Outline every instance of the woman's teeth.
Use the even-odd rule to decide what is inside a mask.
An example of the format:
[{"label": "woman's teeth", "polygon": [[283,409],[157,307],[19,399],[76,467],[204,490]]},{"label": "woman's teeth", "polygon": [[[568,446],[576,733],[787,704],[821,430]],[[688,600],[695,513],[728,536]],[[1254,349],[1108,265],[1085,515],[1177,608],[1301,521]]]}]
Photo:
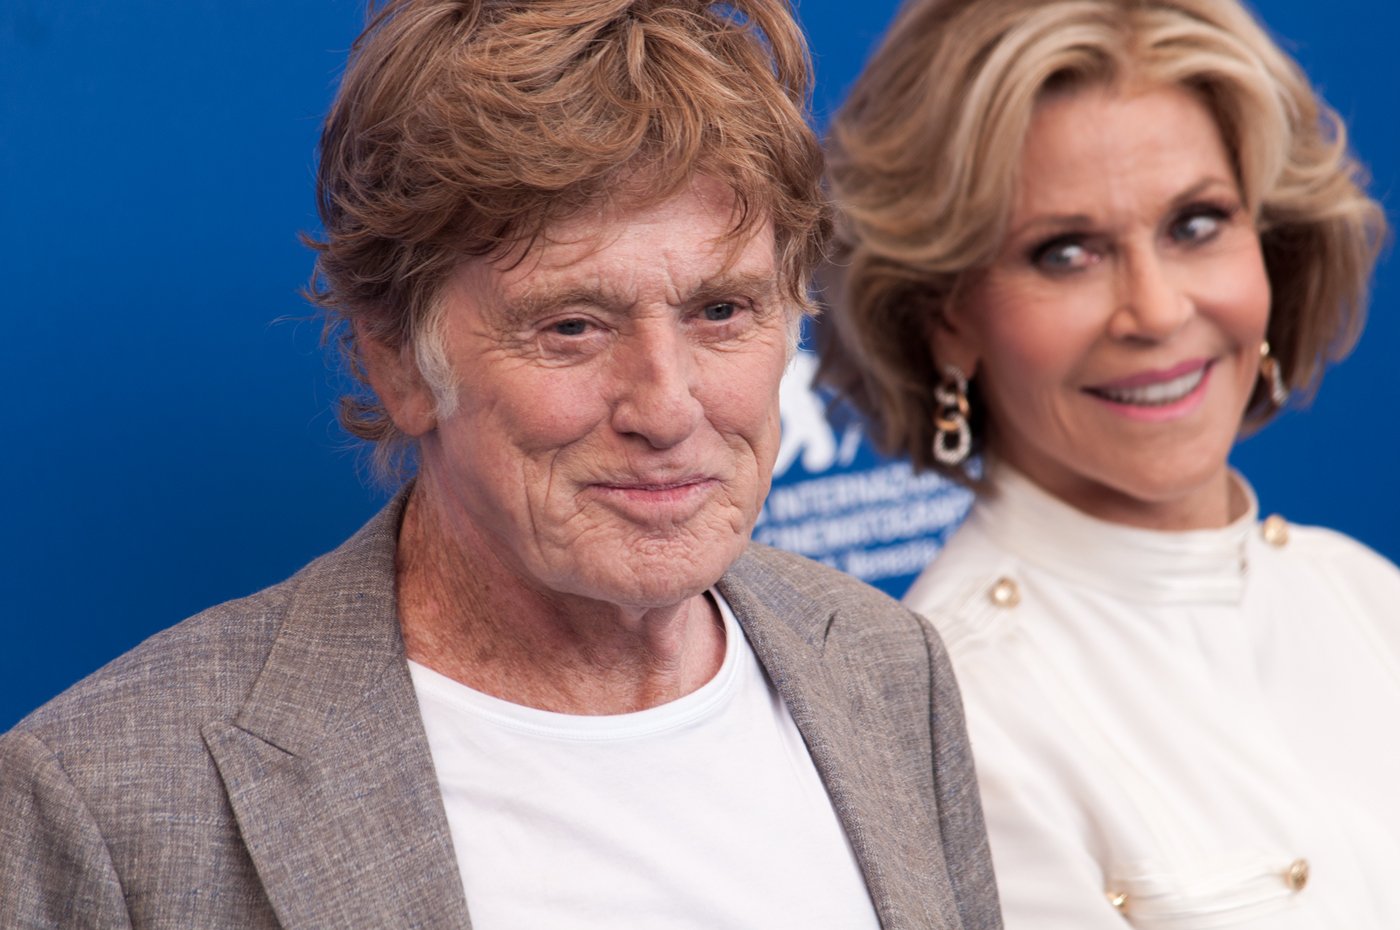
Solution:
[{"label": "woman's teeth", "polygon": [[1167,381],[1127,388],[1094,388],[1093,393],[1120,404],[1143,406],[1161,406],[1176,402],[1190,394],[1202,381],[1207,370],[1203,367],[1192,372]]}]

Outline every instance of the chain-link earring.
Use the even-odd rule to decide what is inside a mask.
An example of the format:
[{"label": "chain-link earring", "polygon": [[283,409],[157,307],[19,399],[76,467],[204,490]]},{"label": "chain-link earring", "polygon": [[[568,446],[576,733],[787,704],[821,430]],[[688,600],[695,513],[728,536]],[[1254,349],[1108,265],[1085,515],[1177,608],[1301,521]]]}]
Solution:
[{"label": "chain-link earring", "polygon": [[1260,352],[1259,374],[1268,387],[1270,399],[1275,407],[1282,407],[1288,401],[1289,391],[1282,375],[1281,365],[1271,353],[1269,344],[1266,339],[1261,345]]},{"label": "chain-link earring", "polygon": [[934,398],[937,404],[934,422],[936,430],[932,445],[932,453],[936,461],[946,466],[957,467],[968,457],[971,447],[971,433],[968,419],[969,411],[967,378],[956,365],[944,365],[941,381],[934,388]]}]

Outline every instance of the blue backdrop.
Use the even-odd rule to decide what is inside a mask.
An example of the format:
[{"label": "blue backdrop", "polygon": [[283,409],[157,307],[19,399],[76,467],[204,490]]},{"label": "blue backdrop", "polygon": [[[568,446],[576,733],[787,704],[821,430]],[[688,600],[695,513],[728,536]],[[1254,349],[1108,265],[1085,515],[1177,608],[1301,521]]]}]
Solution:
[{"label": "blue backdrop", "polygon": [[[0,376],[13,405],[0,465],[5,504],[0,533],[0,728],[155,631],[211,604],[274,583],[351,533],[385,498],[369,485],[331,410],[338,389],[318,346],[319,326],[297,294],[312,264],[296,233],[315,227],[312,178],[317,128],[362,15],[361,0],[4,0],[0,12],[0,310],[8,343]],[[1255,482],[1265,510],[1337,527],[1400,559],[1400,508],[1390,479],[1400,456],[1389,413],[1398,399],[1392,355],[1400,340],[1400,273],[1391,257],[1379,274],[1369,330],[1354,358],[1332,373],[1311,412],[1290,414],[1238,449],[1237,462]],[[890,506],[908,478],[891,465],[864,481],[843,480],[843,461],[858,469],[874,463],[844,430],[789,448],[783,488],[758,530],[901,590],[911,562],[936,545],[919,534],[953,514],[958,501],[927,485],[920,508]],[[1263,0],[1259,9],[1349,122],[1382,199],[1393,205],[1400,169],[1391,60],[1400,32],[1400,12],[1371,0]],[[819,80],[816,102],[819,118],[835,106],[893,11],[893,0],[857,4],[806,0],[800,11],[813,43]],[[877,558],[853,549],[869,541],[893,544]]]}]

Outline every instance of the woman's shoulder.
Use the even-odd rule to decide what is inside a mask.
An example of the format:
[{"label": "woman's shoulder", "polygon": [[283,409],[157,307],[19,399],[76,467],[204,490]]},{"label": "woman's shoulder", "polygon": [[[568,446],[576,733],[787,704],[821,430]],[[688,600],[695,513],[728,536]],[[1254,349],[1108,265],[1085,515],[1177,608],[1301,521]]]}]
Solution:
[{"label": "woman's shoulder", "polygon": [[972,651],[1008,632],[1016,615],[1015,608],[1021,600],[1021,567],[1017,558],[996,545],[973,523],[966,523],[952,535],[944,547],[913,583],[902,599],[906,605],[929,620],[937,629],[951,653],[955,655]]},{"label": "woman's shoulder", "polygon": [[1364,542],[1335,529],[1323,526],[1285,522],[1289,540],[1309,551],[1346,559],[1357,559],[1363,563],[1372,563],[1396,570],[1395,564]]},{"label": "woman's shoulder", "polygon": [[1377,586],[1400,593],[1400,568],[1384,556],[1364,543],[1337,530],[1315,525],[1292,524],[1277,516],[1271,516],[1260,523],[1261,551],[1274,551],[1281,564],[1287,565],[1291,570],[1312,572],[1348,585]]},{"label": "woman's shoulder", "polygon": [[1347,616],[1372,635],[1380,635],[1400,650],[1400,625],[1395,622],[1396,609],[1400,602],[1400,569],[1383,555],[1344,533],[1326,527],[1291,524],[1272,516],[1260,524],[1261,530],[1250,557],[1256,584],[1264,585],[1274,598],[1285,597],[1293,604],[1324,604],[1334,619]]}]

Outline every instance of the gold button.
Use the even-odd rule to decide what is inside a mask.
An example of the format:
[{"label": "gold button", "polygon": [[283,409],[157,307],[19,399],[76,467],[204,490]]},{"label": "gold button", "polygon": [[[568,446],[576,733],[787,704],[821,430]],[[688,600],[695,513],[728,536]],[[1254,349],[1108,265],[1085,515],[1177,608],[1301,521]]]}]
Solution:
[{"label": "gold button", "polygon": [[1306,859],[1300,858],[1292,862],[1285,873],[1285,882],[1290,889],[1295,892],[1301,891],[1307,884],[1310,872],[1309,864]]},{"label": "gold button", "polygon": [[1020,604],[1021,596],[1018,585],[1011,578],[1002,577],[990,588],[989,595],[991,602],[1000,608],[1012,608]]},{"label": "gold button", "polygon": [[1106,897],[1110,905],[1114,908],[1120,911],[1124,910],[1127,904],[1128,896],[1125,892],[1106,892]]},{"label": "gold button", "polygon": [[1289,529],[1287,521],[1282,517],[1276,514],[1265,519],[1261,527],[1261,533],[1264,540],[1271,545],[1278,547],[1284,546],[1289,541]]}]

